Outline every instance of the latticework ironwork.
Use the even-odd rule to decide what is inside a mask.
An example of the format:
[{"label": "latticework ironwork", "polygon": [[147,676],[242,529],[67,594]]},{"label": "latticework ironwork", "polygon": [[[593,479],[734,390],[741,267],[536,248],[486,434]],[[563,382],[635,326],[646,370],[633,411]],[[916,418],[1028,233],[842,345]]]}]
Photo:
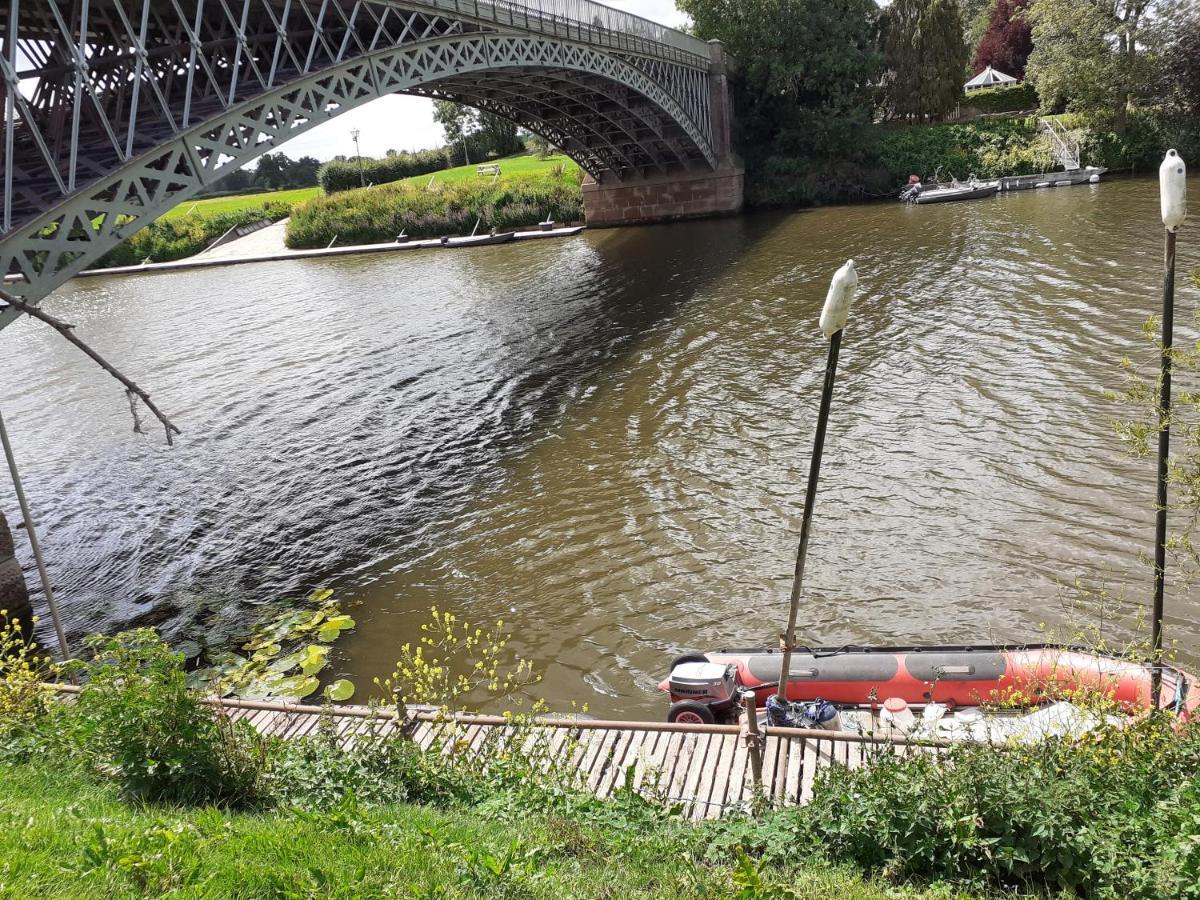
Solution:
[{"label": "latticework ironwork", "polygon": [[[598,180],[620,180],[651,172],[717,167],[710,92],[712,61],[707,43],[587,0],[21,0],[0,0],[0,101],[5,115],[1,153],[0,268],[9,289],[34,303],[124,239],[206,185],[314,126],[386,94],[401,92],[453,99],[505,115],[561,147]],[[0,328],[13,316],[0,313]]]}]

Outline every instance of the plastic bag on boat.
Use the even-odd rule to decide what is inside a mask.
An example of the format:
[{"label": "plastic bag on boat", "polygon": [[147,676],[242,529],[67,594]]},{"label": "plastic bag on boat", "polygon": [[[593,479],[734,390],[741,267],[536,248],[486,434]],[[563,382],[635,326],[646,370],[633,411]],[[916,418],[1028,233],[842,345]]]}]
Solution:
[{"label": "plastic bag on boat", "polygon": [[835,729],[838,716],[838,707],[822,699],[797,703],[783,700],[778,694],[773,694],[766,700],[766,707],[769,724],[779,727]]}]

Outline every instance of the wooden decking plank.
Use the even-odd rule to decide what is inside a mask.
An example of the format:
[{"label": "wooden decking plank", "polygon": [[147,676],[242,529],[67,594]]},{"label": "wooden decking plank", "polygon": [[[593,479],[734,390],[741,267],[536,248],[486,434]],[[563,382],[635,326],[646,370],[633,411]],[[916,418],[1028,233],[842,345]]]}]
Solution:
[{"label": "wooden decking plank", "polygon": [[600,783],[607,772],[617,745],[624,738],[624,733],[616,730],[605,732],[599,748],[587,773],[587,788],[594,793],[598,791]]},{"label": "wooden decking plank", "polygon": [[818,767],[818,755],[814,740],[805,738],[803,770],[800,792],[798,802],[803,805],[808,802],[812,795],[812,790]]},{"label": "wooden decking plank", "polygon": [[261,733],[265,733],[262,726],[273,716],[273,712],[269,710],[256,710],[251,713],[247,720],[251,726]]},{"label": "wooden decking plank", "polygon": [[583,732],[580,751],[573,766],[580,777],[582,787],[589,783],[592,773],[593,767],[598,764],[598,759],[606,742],[611,736],[611,732],[588,730]]},{"label": "wooden decking plank", "polygon": [[657,749],[658,744],[666,740],[665,732],[652,732],[647,734],[637,750],[635,761],[635,770],[631,786],[636,793],[643,794],[651,789],[651,782],[657,778],[656,773],[661,770],[661,764]]},{"label": "wooden decking plank", "polygon": [[696,751],[689,766],[688,775],[683,784],[680,796],[686,798],[688,805],[688,814],[690,818],[702,817],[706,804],[698,803],[699,795],[699,786],[703,780],[715,745],[714,740],[718,735],[703,734],[698,736]]},{"label": "wooden decking plank", "polygon": [[772,802],[776,802],[780,797],[777,788],[776,773],[780,750],[781,738],[769,734],[765,740],[765,749],[763,755],[763,788],[766,795]]},{"label": "wooden decking plank", "polygon": [[691,770],[691,766],[698,749],[698,740],[702,735],[691,733],[679,733],[678,741],[674,751],[675,757],[672,763],[672,769],[668,797],[675,802],[686,802],[686,798],[683,792],[683,787]]},{"label": "wooden decking plank", "polygon": [[785,803],[794,804],[798,803],[800,798],[802,777],[804,769],[804,750],[805,738],[801,737],[788,740],[788,764],[785,795]]},{"label": "wooden decking plank", "polygon": [[719,790],[723,793],[723,788],[717,787],[727,782],[729,774],[728,767],[732,759],[733,748],[738,739],[737,735],[718,734],[712,736],[712,744],[704,772],[697,789],[698,800],[704,801],[701,818],[712,818],[718,814],[723,802],[717,795]]},{"label": "wooden decking plank", "polygon": [[623,777],[626,758],[629,754],[631,746],[640,742],[644,732],[631,730],[627,731],[616,732],[617,738],[610,752],[610,759],[604,772],[597,782],[594,789],[598,796],[604,797],[609,796],[616,790]]},{"label": "wooden decking plank", "polygon": [[723,805],[722,812],[734,806],[738,806],[748,803],[750,792],[746,786],[753,783],[750,771],[750,760],[748,747],[740,734],[735,739],[733,756],[729,768],[729,777],[724,786]]}]

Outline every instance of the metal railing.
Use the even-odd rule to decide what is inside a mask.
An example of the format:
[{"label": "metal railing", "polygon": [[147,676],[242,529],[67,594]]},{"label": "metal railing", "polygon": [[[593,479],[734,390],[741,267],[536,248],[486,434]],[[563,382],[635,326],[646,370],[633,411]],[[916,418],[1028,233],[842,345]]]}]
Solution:
[{"label": "metal railing", "polygon": [[419,0],[419,4],[479,21],[562,37],[568,39],[670,59],[698,66],[707,65],[711,55],[708,43],[683,32],[633,14],[614,9],[592,0]]}]

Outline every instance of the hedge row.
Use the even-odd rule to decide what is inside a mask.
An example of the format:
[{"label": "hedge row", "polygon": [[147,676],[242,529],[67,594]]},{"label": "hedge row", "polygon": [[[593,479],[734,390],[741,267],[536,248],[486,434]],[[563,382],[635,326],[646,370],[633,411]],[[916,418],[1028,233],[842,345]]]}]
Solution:
[{"label": "hedge row", "polygon": [[443,170],[450,166],[450,160],[445,148],[407,153],[401,153],[381,159],[365,158],[361,160],[334,160],[323,165],[318,171],[318,182],[326,194],[356,189],[366,185],[379,185]]},{"label": "hedge row", "polygon": [[268,201],[257,207],[208,215],[193,215],[160,219],[139,231],[106,254],[95,264],[95,268],[138,265],[146,261],[158,263],[180,260],[199,253],[232,228],[268,219],[277,221],[291,214],[291,204],[280,201]]},{"label": "hedge row", "polygon": [[340,245],[388,242],[404,231],[413,239],[470,234],[478,219],[480,231],[532,226],[548,217],[561,222],[580,221],[583,217],[582,197],[578,179],[558,172],[552,175],[513,177],[494,184],[469,181],[425,185],[395,184],[317,198],[295,209],[288,224],[286,242],[293,249],[326,247],[335,237]]},{"label": "hedge row", "polygon": [[997,113],[1036,109],[1039,105],[1039,96],[1031,84],[1022,84],[1016,87],[987,89],[972,92],[966,96],[963,107],[976,109],[984,113]]}]

